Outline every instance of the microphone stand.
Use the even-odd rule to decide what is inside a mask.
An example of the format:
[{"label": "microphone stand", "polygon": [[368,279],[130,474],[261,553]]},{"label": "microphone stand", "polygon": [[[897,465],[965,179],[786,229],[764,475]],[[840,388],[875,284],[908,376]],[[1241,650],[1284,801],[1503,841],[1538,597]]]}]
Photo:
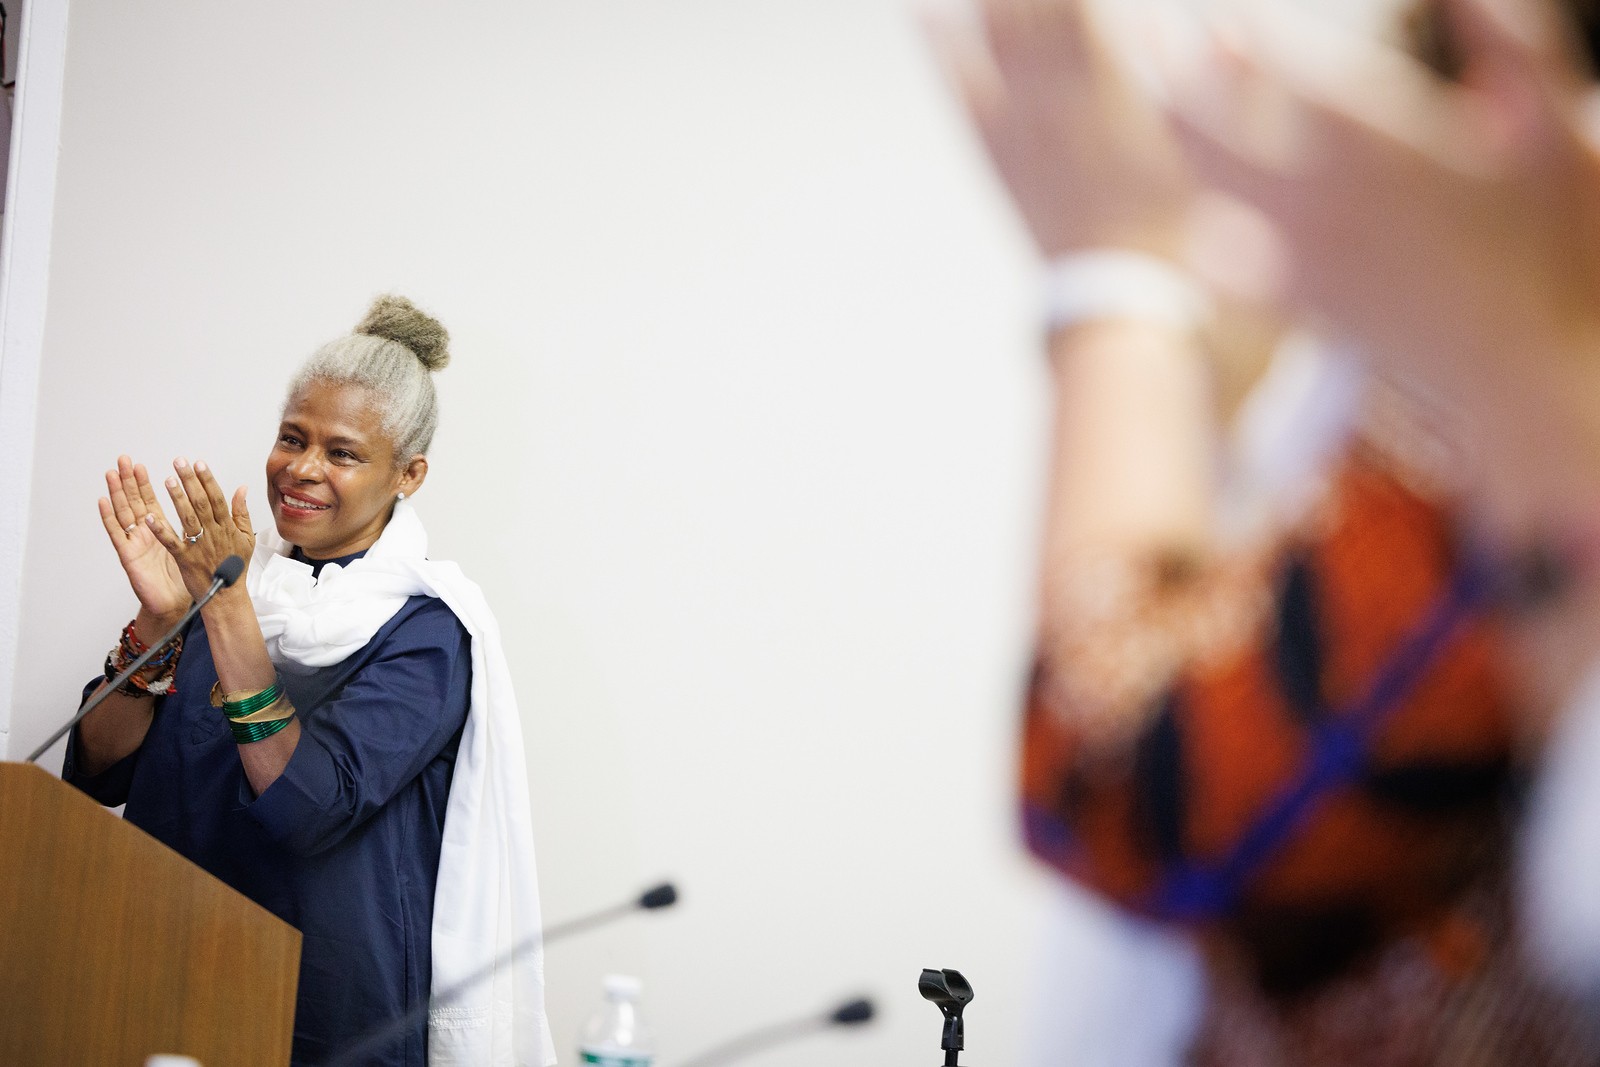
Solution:
[{"label": "microphone stand", "polygon": [[230,556],[216,569],[210,586],[204,595],[193,603],[174,626],[158,640],[154,642],[126,668],[91,696],[68,722],[57,730],[26,758],[25,762],[34,763],[54,744],[123,684],[181,631],[220,590],[233,584],[243,570],[243,560],[237,556]]},{"label": "microphone stand", "polygon": [[935,1004],[944,1016],[945,1022],[942,1033],[941,1047],[945,1054],[943,1067],[960,1067],[959,1056],[964,1047],[964,1025],[962,1014],[975,995],[971,985],[958,970],[925,968],[921,973],[917,989],[923,998]]},{"label": "microphone stand", "polygon": [[863,998],[849,1001],[826,1013],[770,1025],[729,1041],[680,1063],[677,1067],[710,1067],[714,1064],[726,1063],[762,1049],[835,1026],[854,1025],[868,1022],[875,1013],[874,1004],[868,999]]},{"label": "microphone stand", "polygon": [[652,910],[670,906],[678,901],[676,887],[669,882],[654,887],[633,899],[584,916],[545,928],[516,944],[487,965],[451,986],[436,993],[420,1006],[372,1029],[349,1044],[323,1063],[323,1067],[342,1067],[359,1062],[386,1046],[404,1033],[425,1022],[432,1010],[450,1005],[469,990],[488,978],[501,966],[542,945],[622,916],[634,910]]}]

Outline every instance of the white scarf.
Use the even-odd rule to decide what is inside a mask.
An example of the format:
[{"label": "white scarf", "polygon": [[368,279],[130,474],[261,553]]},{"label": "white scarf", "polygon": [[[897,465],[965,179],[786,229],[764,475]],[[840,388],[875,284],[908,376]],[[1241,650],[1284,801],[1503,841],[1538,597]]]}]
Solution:
[{"label": "white scarf", "polygon": [[412,595],[428,595],[442,600],[472,636],[472,673],[470,703],[448,798],[434,904],[432,936],[432,989],[445,991],[497,960],[492,976],[472,986],[462,996],[430,1013],[428,1059],[436,1067],[547,1067],[556,1060],[544,1008],[543,953],[538,947],[507,962],[507,951],[537,938],[540,924],[527,776],[518,710],[497,624],[480,589],[455,564],[426,560],[427,535],[411,504],[399,500],[384,531],[364,556],[347,566],[325,565],[317,578],[309,565],[287,558],[290,547],[271,531],[259,535],[247,582],[271,658],[283,671],[303,673],[340,662],[363,647]]}]

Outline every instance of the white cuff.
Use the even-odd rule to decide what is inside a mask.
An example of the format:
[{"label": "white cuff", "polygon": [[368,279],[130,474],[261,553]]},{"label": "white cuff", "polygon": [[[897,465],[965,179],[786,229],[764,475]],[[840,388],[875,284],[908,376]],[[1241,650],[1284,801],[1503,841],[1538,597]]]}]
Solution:
[{"label": "white cuff", "polygon": [[1150,254],[1119,249],[1095,249],[1059,256],[1047,265],[1044,280],[1044,305],[1047,328],[1052,332],[1090,321],[1110,319],[1130,319],[1158,323],[1186,330],[1200,326],[1211,314],[1211,303],[1199,286],[1175,264]]}]

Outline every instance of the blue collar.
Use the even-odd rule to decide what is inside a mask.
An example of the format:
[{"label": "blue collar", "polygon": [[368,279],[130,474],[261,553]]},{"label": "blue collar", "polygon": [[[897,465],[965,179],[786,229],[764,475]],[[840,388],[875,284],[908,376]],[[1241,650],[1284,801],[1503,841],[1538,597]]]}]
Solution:
[{"label": "blue collar", "polygon": [[319,577],[322,568],[330,564],[334,564],[344,567],[365,555],[367,550],[361,550],[351,554],[326,560],[319,560],[310,558],[297,546],[293,546],[289,557],[312,567],[314,577]]}]

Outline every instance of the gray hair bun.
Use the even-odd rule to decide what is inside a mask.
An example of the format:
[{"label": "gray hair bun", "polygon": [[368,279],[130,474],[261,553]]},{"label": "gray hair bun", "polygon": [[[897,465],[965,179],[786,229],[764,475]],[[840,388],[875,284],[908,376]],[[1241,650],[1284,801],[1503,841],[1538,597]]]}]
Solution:
[{"label": "gray hair bun", "polygon": [[437,320],[420,310],[405,297],[389,294],[378,297],[354,332],[392,341],[410,350],[429,371],[437,371],[449,364],[448,332]]}]

